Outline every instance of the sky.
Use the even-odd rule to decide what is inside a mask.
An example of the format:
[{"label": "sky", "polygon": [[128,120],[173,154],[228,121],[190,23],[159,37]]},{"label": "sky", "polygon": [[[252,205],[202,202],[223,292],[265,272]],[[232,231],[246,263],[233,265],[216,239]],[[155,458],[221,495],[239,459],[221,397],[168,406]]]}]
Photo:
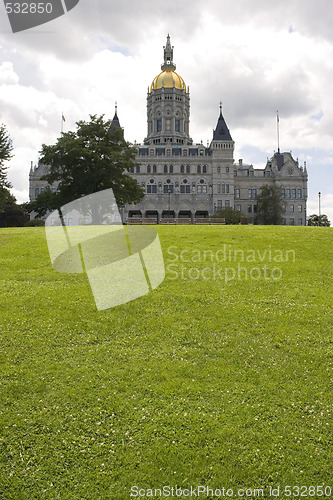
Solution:
[{"label": "sky", "polygon": [[89,120],[89,115],[103,115],[112,119],[117,101],[119,118],[128,142],[142,142],[146,135],[146,102],[147,90],[155,76],[160,72],[166,36],[170,33],[177,70],[190,88],[191,104],[190,134],[195,143],[211,141],[218,117],[220,100],[223,105],[223,114],[235,143],[235,160],[241,159],[261,169],[277,149],[277,110],[280,118],[280,149],[289,152],[303,165],[306,160],[309,177],[308,214],[318,213],[318,193],[321,192],[321,212],[327,214],[333,225],[333,15],[332,0],[280,0],[276,2],[264,0],[191,0],[160,2],[149,0],[123,0],[117,3],[106,0],[80,0],[77,6],[65,15],[39,27],[12,34],[3,2],[0,6],[0,123],[4,123],[13,142],[15,156],[9,163],[8,177],[13,186],[12,192],[20,203],[28,200],[28,181],[31,162],[37,164],[42,144],[54,144],[61,133],[62,112],[65,118],[64,132],[74,130],[77,120]]}]

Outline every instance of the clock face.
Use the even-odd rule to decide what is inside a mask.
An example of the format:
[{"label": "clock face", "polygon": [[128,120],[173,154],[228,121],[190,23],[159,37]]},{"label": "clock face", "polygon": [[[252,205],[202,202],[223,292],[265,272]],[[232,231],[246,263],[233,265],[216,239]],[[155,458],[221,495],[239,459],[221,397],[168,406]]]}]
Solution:
[{"label": "clock face", "polygon": [[288,174],[291,175],[293,174],[293,169],[294,168],[290,167],[288,169]]}]

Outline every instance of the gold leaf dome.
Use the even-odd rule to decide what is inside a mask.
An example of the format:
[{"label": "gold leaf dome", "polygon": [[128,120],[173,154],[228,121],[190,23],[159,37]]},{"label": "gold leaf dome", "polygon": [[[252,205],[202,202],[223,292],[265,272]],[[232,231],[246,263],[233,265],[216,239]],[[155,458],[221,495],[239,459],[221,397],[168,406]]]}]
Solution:
[{"label": "gold leaf dome", "polygon": [[175,71],[169,70],[165,70],[160,73],[153,81],[150,90],[151,91],[163,88],[171,88],[175,87],[177,89],[186,91],[186,86],[184,81],[182,77],[178,75]]}]

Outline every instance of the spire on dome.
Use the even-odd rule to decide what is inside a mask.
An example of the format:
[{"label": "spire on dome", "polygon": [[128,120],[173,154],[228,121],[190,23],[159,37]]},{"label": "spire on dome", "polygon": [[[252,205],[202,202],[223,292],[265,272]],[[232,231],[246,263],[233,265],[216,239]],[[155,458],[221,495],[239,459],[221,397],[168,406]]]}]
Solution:
[{"label": "spire on dome", "polygon": [[170,36],[168,33],[166,46],[164,46],[164,62],[161,67],[162,71],[175,71],[176,67],[176,66],[173,62],[173,46],[171,46]]}]

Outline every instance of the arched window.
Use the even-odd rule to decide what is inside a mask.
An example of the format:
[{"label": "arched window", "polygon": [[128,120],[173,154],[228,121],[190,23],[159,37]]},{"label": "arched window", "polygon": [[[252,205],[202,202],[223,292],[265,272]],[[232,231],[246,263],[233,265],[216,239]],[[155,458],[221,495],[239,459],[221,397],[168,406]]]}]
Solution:
[{"label": "arched window", "polygon": [[157,192],[157,185],[155,180],[151,178],[147,184],[146,189],[147,194],[156,194]]},{"label": "arched window", "polygon": [[201,165],[198,165],[197,168],[197,173],[200,174],[201,174]]},{"label": "arched window", "polygon": [[206,194],[208,192],[208,188],[206,183],[204,179],[200,179],[200,180],[197,185],[197,193],[200,194]]},{"label": "arched window", "polygon": [[180,187],[180,193],[183,194],[187,194],[191,193],[191,188],[190,184],[187,179],[184,179],[181,184]]},{"label": "arched window", "polygon": [[174,186],[169,178],[168,180],[167,178],[165,185],[164,183],[163,190],[164,194],[173,194],[174,192]]},{"label": "arched window", "polygon": [[203,167],[203,174],[206,174],[207,172],[207,167],[205,164]]}]

